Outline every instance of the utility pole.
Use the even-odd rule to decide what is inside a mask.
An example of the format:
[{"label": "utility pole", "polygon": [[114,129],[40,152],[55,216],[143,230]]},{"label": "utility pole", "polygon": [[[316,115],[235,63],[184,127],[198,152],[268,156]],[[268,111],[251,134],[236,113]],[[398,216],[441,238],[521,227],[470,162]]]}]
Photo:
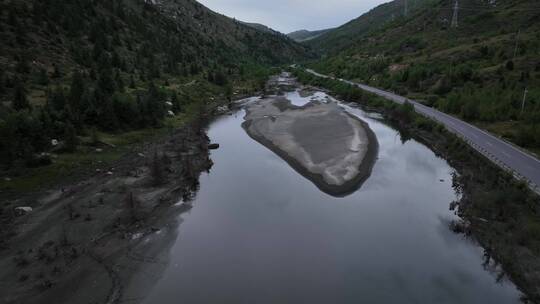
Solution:
[{"label": "utility pole", "polygon": [[404,16],[407,17],[408,15],[408,0],[404,0]]},{"label": "utility pole", "polygon": [[522,115],[524,111],[526,98],[528,93],[528,89],[526,88],[525,87],[524,94],[522,104],[521,111],[521,115]]},{"label": "utility pole", "polygon": [[517,56],[519,43],[520,29],[519,29],[517,34],[516,37],[515,46],[514,55],[513,60],[514,58],[514,61]]},{"label": "utility pole", "polygon": [[458,26],[458,21],[459,5],[458,0],[456,0],[455,3],[454,7],[452,20],[451,27],[453,28],[457,28]]}]

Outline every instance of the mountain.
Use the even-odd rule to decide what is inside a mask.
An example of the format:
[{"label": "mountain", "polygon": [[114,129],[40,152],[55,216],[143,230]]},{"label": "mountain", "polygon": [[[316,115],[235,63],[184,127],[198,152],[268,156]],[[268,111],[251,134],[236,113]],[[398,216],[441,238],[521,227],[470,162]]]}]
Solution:
[{"label": "mountain", "polygon": [[52,68],[52,64],[72,64],[87,65],[100,56],[103,48],[107,53],[119,55],[132,65],[143,52],[147,59],[152,56],[163,65],[177,63],[236,62],[238,58],[259,63],[289,62],[304,57],[307,53],[305,48],[285,39],[255,29],[244,24],[211,11],[194,0],[154,0],[150,1],[136,0],[93,1],[85,0],[71,2],[21,0],[2,3],[4,13],[1,35],[5,45],[0,55],[4,64],[17,62],[21,50],[30,62],[35,60],[44,67]]},{"label": "mountain", "polygon": [[[405,0],[397,0],[380,5],[359,17],[337,28],[325,32],[305,43],[322,54],[334,53],[348,46],[351,42],[356,41],[372,31],[378,30],[385,25],[395,20],[402,18],[405,12]],[[407,0],[408,12],[408,16],[414,13],[420,8],[430,3],[436,2],[438,0]]]},{"label": "mountain", "polygon": [[505,1],[479,0],[460,0],[457,15],[457,24],[452,25],[455,0],[442,0],[425,2],[406,17],[389,18],[391,11],[399,8],[401,0],[397,0],[379,7],[351,22],[307,43],[325,55],[322,60],[312,65],[316,70],[349,79],[354,79],[419,99],[429,105],[478,125],[540,155],[540,33],[540,7],[535,0],[509,0]]},{"label": "mountain", "polygon": [[[12,165],[16,159],[28,159],[50,148],[50,138],[70,138],[76,143],[76,136],[88,135],[89,130],[96,128],[103,131],[113,132],[159,125],[167,113],[162,99],[177,100],[176,94],[188,94],[177,83],[206,83],[212,86],[195,92],[197,98],[184,96],[184,103],[206,102],[202,95],[212,90],[230,96],[232,89],[228,86],[232,81],[249,82],[248,75],[265,75],[259,68],[302,60],[311,56],[307,48],[284,36],[259,30],[212,11],[193,0],[87,0],[67,1],[45,0],[0,1],[0,110],[0,164]],[[175,108],[186,110],[187,104]]]},{"label": "mountain", "polygon": [[402,18],[405,13],[405,1],[407,1],[408,15],[412,15],[419,9],[427,4],[436,2],[438,0],[396,0],[391,2],[380,5],[359,17],[337,28],[324,31],[315,36],[310,39],[303,39],[303,41],[310,40],[306,44],[323,54],[336,52],[348,46],[351,42],[356,41],[361,37],[367,34],[371,31],[377,30],[390,22]]},{"label": "mountain", "polygon": [[311,31],[305,30],[301,30],[293,32],[292,32],[286,35],[290,37],[290,38],[298,42],[302,42],[317,38],[318,37],[329,31],[331,31],[331,29],[324,29],[326,30]]},{"label": "mountain", "polygon": [[276,31],[265,25],[257,23],[254,23],[242,22],[246,25],[253,28],[258,30],[264,32],[277,35],[281,35],[283,34],[277,31]]}]

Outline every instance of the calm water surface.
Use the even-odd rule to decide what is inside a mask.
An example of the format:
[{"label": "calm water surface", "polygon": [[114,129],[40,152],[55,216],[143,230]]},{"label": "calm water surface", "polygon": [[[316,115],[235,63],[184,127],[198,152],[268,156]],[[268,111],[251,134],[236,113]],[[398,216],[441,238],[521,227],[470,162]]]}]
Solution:
[{"label": "calm water surface", "polygon": [[[449,209],[449,203],[458,198],[452,187],[452,168],[425,146],[412,140],[403,143],[398,132],[363,111],[343,105],[352,113],[367,121],[377,136],[380,144],[379,158],[370,177],[359,191],[344,198],[336,198],[323,193],[274,154],[250,138],[241,127],[244,115],[243,110],[215,121],[208,130],[212,141],[220,143],[222,147],[211,154],[215,164],[210,174],[201,177],[201,187],[190,213],[183,215],[176,242],[171,251],[171,261],[163,276],[146,298],[145,303],[232,303],[476,303],[519,303],[520,294],[512,283],[505,280],[498,283],[494,274],[486,271],[482,265],[482,249],[472,242],[450,231],[447,224],[456,217]],[[308,102],[295,92],[288,95],[296,105]]]}]

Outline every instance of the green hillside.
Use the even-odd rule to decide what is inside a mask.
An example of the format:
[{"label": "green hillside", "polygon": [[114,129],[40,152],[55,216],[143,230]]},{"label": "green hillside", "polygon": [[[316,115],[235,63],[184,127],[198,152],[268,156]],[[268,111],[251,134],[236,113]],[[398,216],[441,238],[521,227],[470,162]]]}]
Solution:
[{"label": "green hillside", "polygon": [[[302,60],[310,55],[306,48],[286,37],[261,31],[211,11],[194,0],[86,0],[64,1],[42,0],[0,0],[0,7],[0,121],[0,162],[3,167],[14,167],[19,162],[35,165],[36,154],[52,150],[51,139],[57,139],[65,145],[64,151],[75,151],[81,140],[97,132],[114,133],[161,126],[170,109],[180,115],[196,103],[205,103],[217,96],[231,98],[232,92],[259,88],[258,78],[265,73],[260,67]],[[174,104],[167,108],[165,100]]]},{"label": "green hillside", "polygon": [[[389,20],[387,14],[371,22],[369,13],[346,26],[358,25],[353,35],[342,30],[345,26],[314,40],[320,44],[325,36],[348,37],[350,42],[340,51],[329,55],[313,65],[316,70],[349,79],[353,79],[415,98],[446,112],[451,113],[485,128],[537,153],[540,151],[540,5],[535,1],[528,0],[496,1],[472,0],[459,1],[458,26],[452,27],[454,0],[439,0],[419,8],[406,17]],[[381,24],[375,28],[360,25],[365,23]],[[526,87],[527,91],[523,113],[521,108]],[[386,5],[399,7],[400,1],[395,1]],[[326,48],[319,48],[319,52],[325,52]]]},{"label": "green hillside", "polygon": [[403,19],[406,12],[408,17],[427,5],[432,5],[437,0],[407,0],[407,8],[405,8],[405,0],[396,0],[378,6],[359,17],[337,28],[325,32],[321,35],[304,43],[324,55],[333,54],[348,47],[354,42],[360,41],[362,37],[368,34],[379,30],[383,27],[394,21]]}]

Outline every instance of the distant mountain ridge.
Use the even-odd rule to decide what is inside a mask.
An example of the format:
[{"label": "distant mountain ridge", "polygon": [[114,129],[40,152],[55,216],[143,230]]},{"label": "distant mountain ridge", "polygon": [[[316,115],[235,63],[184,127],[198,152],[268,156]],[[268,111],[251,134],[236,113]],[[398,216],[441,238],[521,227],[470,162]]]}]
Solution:
[{"label": "distant mountain ridge", "polygon": [[248,26],[258,30],[264,32],[272,34],[283,35],[282,33],[271,28],[265,25],[257,23],[243,22],[242,23]]},{"label": "distant mountain ridge", "polygon": [[327,29],[315,31],[309,31],[304,29],[287,34],[290,38],[298,42],[302,42],[317,38],[318,37],[332,30],[333,29]]},{"label": "distant mountain ridge", "polygon": [[372,31],[376,31],[388,23],[399,19],[403,17],[405,13],[405,1],[408,1],[407,6],[407,14],[410,16],[423,7],[431,3],[434,3],[438,0],[395,0],[378,6],[357,18],[352,20],[341,26],[324,32],[316,36],[311,39],[305,40],[305,44],[322,54],[330,53],[334,53],[345,48],[355,41],[357,41],[362,37]]}]

